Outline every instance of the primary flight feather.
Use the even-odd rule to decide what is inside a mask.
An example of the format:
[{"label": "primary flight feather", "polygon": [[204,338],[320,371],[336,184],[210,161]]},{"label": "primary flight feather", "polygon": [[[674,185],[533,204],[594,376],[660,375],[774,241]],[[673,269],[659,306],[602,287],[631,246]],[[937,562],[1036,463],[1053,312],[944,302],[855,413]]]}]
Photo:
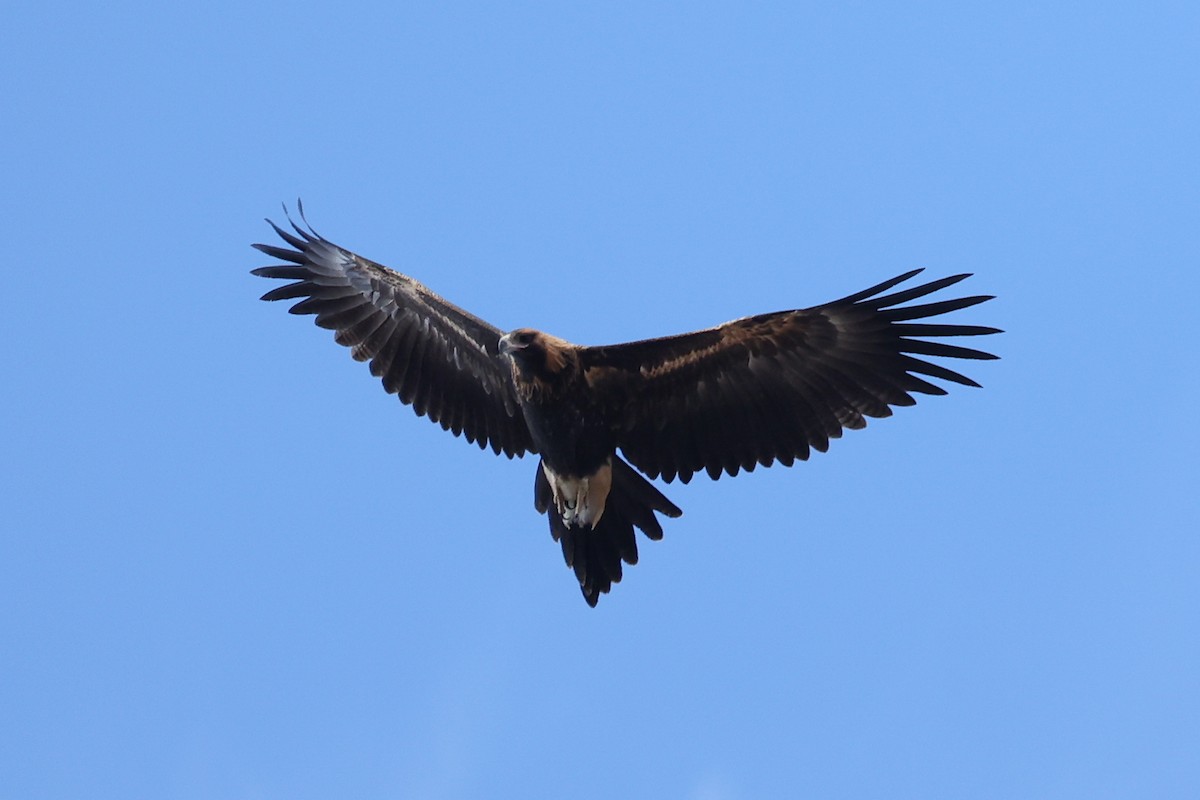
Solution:
[{"label": "primary flight feather", "polygon": [[676,336],[608,346],[582,347],[533,329],[522,328],[506,333],[447,301],[413,279],[342,248],[289,220],[292,231],[270,223],[286,246],[255,244],[254,248],[285,263],[254,269],[254,275],[291,281],[264,294],[262,300],[298,300],[289,311],[312,315],[378,377],[387,391],[454,434],[505,456],[540,455],[535,481],[535,508],[545,515],[589,606],[622,577],[622,564],[637,563],[635,527],[656,541],[663,533],[657,514],[677,518],[682,512],[643,476],[686,482],[702,470],[714,478],[778,461],[788,466],[826,448],[845,429],[864,428],[867,417],[891,416],[893,406],[914,405],[914,394],[946,394],[927,378],[978,387],[969,377],[923,358],[994,359],[994,354],[938,340],[999,333],[992,327],[918,322],[992,299],[982,295],[910,304],[969,277],[965,273],[887,293],[922,271],[914,270],[847,297],[807,309],[767,313]]}]

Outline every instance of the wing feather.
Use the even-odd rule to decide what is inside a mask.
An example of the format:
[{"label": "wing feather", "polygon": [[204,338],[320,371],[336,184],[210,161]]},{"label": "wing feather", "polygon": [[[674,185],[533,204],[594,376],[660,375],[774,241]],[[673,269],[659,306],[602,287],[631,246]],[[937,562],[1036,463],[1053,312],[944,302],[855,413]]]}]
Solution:
[{"label": "wing feather", "polygon": [[867,419],[891,416],[893,407],[914,405],[916,394],[939,395],[947,391],[925,377],[976,387],[975,381],[925,358],[995,359],[991,353],[944,342],[940,338],[997,334],[1000,330],[983,326],[913,322],[978,305],[991,297],[973,296],[906,305],[959,283],[969,275],[955,275],[906,288],[896,288],[922,271],[914,270],[833,302],[811,308],[747,317],[711,329],[665,338],[580,350],[580,362],[590,387],[612,412],[615,439],[628,461],[653,477],[686,482],[702,470],[714,478],[778,461],[787,464],[807,459],[813,450],[823,453],[844,430],[866,427]]},{"label": "wing feather", "polygon": [[386,391],[397,395],[417,412],[483,448],[511,457],[535,450],[510,381],[508,366],[499,358],[498,341],[504,332],[441,298],[417,281],[339,247],[288,218],[292,231],[267,221],[290,249],[274,244],[254,244],[256,249],[285,263],[266,266],[252,271],[257,276],[293,281],[264,293],[262,300],[298,300],[289,310],[294,314],[315,315],[316,325],[336,331],[335,342],[350,348],[354,359],[370,362],[370,372],[381,380]]}]

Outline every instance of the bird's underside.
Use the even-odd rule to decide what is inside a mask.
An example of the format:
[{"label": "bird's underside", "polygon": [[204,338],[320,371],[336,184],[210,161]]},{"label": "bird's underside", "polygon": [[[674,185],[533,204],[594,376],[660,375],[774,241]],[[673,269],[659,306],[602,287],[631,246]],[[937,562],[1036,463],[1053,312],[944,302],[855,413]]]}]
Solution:
[{"label": "bird's underside", "polygon": [[291,231],[271,225],[288,246],[256,244],[257,249],[283,262],[253,270],[256,275],[290,281],[264,294],[263,300],[297,300],[290,312],[311,315],[382,381],[384,389],[454,434],[507,457],[538,453],[534,498],[590,606],[622,576],[622,564],[637,563],[635,527],[654,540],[664,533],[656,514],[677,518],[681,513],[647,478],[686,482],[702,470],[714,478],[779,462],[789,465],[827,447],[845,429],[863,428],[868,417],[890,417],[893,407],[914,404],[914,394],[946,394],[931,378],[973,387],[978,383],[925,357],[993,359],[994,355],[940,340],[997,333],[997,328],[920,321],[981,303],[991,297],[976,296],[912,303],[969,277],[957,275],[901,289],[896,288],[922,271],[914,270],[837,301],[804,309],[763,314],[676,336],[608,346],[582,347],[530,328],[504,332],[439,297],[417,281],[332,244],[308,228],[291,223]]}]

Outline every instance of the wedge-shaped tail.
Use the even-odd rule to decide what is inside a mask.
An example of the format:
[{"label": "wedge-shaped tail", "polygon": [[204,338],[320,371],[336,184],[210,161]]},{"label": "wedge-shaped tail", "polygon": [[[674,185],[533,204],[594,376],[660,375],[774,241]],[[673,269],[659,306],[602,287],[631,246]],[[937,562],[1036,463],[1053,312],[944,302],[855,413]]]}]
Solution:
[{"label": "wedge-shaped tail", "polygon": [[586,602],[594,608],[601,594],[609,593],[613,584],[622,580],[623,564],[634,565],[639,560],[634,528],[640,529],[650,540],[660,540],[664,531],[656,516],[656,512],[673,518],[681,516],[682,511],[649,482],[618,457],[613,456],[612,465],[612,484],[605,511],[594,529],[583,525],[565,522],[555,507],[552,489],[541,464],[535,473],[535,508],[548,516],[551,535],[561,546],[566,564],[573,569]]}]

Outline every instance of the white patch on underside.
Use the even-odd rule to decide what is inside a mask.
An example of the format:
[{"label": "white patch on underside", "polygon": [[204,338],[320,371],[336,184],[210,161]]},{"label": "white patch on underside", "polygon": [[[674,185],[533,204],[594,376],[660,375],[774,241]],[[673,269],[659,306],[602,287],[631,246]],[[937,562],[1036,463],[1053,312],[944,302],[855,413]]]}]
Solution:
[{"label": "white patch on underside", "polygon": [[543,462],[542,469],[551,487],[556,508],[566,525],[594,529],[603,515],[611,486],[612,476],[611,459],[590,475],[581,477],[557,475]]}]

